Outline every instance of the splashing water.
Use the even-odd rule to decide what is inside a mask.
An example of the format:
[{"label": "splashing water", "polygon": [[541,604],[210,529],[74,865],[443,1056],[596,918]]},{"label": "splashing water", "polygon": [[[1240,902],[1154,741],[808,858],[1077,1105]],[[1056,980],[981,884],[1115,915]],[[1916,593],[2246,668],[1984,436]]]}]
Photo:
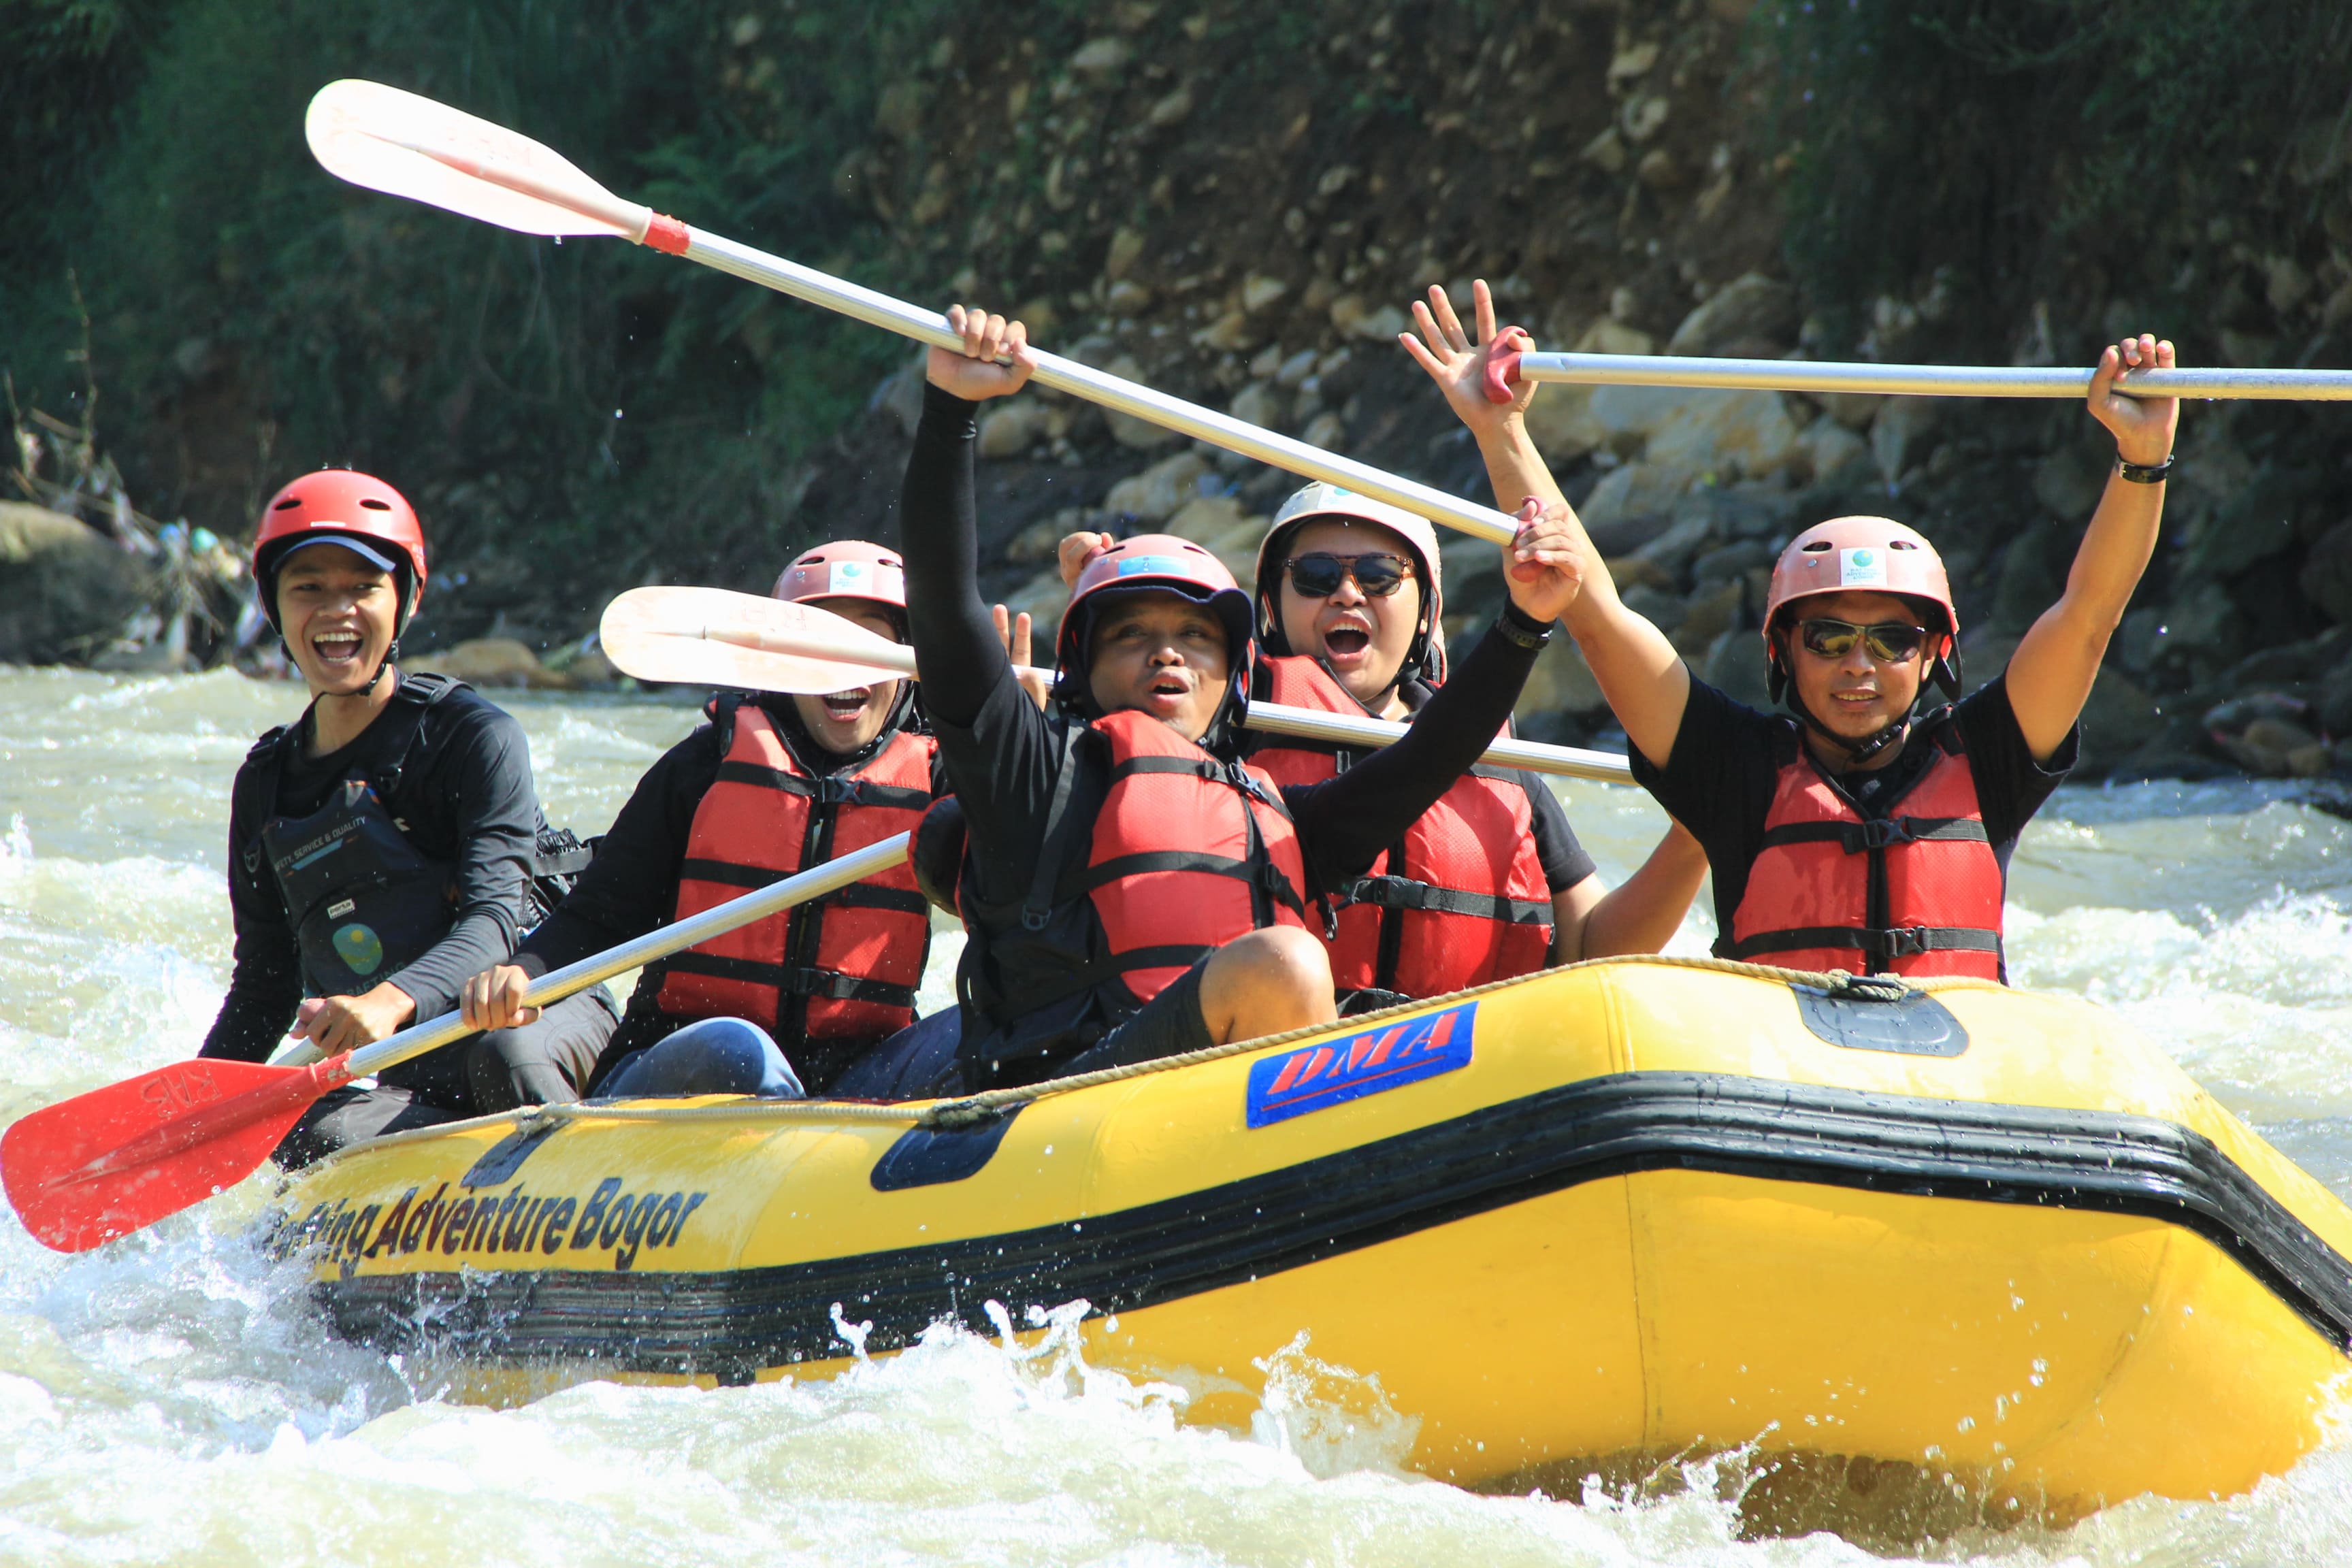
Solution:
[{"label": "splashing water", "polygon": [[[100,1252],[63,1259],[0,1220],[0,1563],[725,1563],[1205,1564],[1653,1564],[1751,1568],[1926,1560],[2003,1566],[2352,1562],[2352,1441],[2334,1443],[2246,1497],[2212,1503],[2130,1501],[2064,1531],[1959,1529],[1925,1546],[1768,1532],[1774,1477],[1755,1453],[1669,1458],[1637,1475],[1561,1479],[1551,1495],[1479,1496],[1402,1471],[1414,1427],[1374,1380],[1318,1359],[1308,1339],[1261,1347],[1256,1407],[1234,1429],[1199,1425],[1200,1407],[1234,1386],[1188,1373],[1145,1381],[1092,1363],[1083,1302],[1015,1319],[997,1308],[992,1338],[940,1326],[898,1356],[854,1362],[832,1381],[712,1390],[585,1384],[502,1412],[443,1402],[425,1370],[341,1343],[310,1306],[299,1271],[268,1262],[246,1237],[267,1195],[258,1182]],[[229,930],[221,882],[227,782],[254,734],[299,712],[299,692],[226,675],[135,680],[55,671],[2,671],[0,699],[0,1118],[194,1051],[227,978]],[[2079,993],[2123,1013],[2338,1193],[2352,1193],[2352,828],[2271,785],[2151,785],[2063,792],[2020,847],[2011,887],[2011,958],[2020,984]],[[551,818],[587,833],[604,828],[644,767],[698,721],[685,703],[533,696],[511,702],[530,735]],[[1612,881],[1639,864],[1664,821],[1637,792],[1580,784],[1565,790],[1573,823]],[[943,933],[925,981],[926,1007],[945,1001],[960,938]],[[1712,934],[1702,900],[1674,950],[1702,952]]]}]

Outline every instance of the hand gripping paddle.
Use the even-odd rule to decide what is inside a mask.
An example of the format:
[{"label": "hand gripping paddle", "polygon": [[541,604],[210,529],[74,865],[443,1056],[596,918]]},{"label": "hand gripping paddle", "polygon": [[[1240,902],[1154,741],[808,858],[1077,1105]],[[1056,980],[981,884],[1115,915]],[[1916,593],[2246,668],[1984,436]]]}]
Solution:
[{"label": "hand gripping paddle", "polygon": [[[913,651],[842,617],[811,605],[718,589],[650,586],[623,593],[607,606],[600,630],[600,647],[615,668],[641,679],[746,689],[819,695],[918,674]],[[1407,731],[1402,723],[1250,700],[1243,722],[1252,730],[1353,746],[1376,747],[1393,742]],[[1627,759],[1612,753],[1503,738],[1482,759],[1490,764],[1609,783],[1630,783]]]},{"label": "hand gripping paddle", "polygon": [[[22,1223],[42,1243],[58,1251],[82,1252],[203,1201],[253,1173],[313,1102],[329,1091],[472,1034],[455,1011],[360,1049],[299,1068],[205,1059],[178,1062],[32,1112],[0,1133],[0,1179]],[[909,836],[902,833],[542,976],[524,994],[526,1005],[543,1006],[614,976],[877,873],[903,860]]]},{"label": "hand gripping paddle", "polygon": [[[328,172],[356,184],[419,201],[511,229],[542,235],[617,237],[686,258],[936,347],[958,350],[962,342],[940,315],[704,231],[614,195],[551,150],[507,129],[414,94],[363,80],[341,80],[320,89],[307,112],[306,133],[313,153]],[[1513,517],[1135,384],[1069,359],[1040,352],[1034,382],[1297,474],[1394,504],[1479,538],[1507,544],[1517,534]]]}]

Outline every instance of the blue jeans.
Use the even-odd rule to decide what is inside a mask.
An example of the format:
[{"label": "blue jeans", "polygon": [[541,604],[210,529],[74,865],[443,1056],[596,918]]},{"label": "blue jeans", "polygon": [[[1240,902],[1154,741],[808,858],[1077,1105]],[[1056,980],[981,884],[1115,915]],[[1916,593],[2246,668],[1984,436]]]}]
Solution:
[{"label": "blue jeans", "polygon": [[782,1099],[805,1098],[804,1089],[779,1047],[763,1028],[744,1019],[719,1016],[688,1025],[621,1063],[608,1076],[593,1099],[614,1100],[729,1094]]}]

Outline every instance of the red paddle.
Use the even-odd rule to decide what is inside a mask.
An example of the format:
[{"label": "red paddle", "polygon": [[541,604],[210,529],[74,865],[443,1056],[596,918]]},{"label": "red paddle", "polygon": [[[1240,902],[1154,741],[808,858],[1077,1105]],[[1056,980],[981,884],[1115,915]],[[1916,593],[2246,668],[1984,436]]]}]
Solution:
[{"label": "red paddle", "polygon": [[[0,1180],[22,1223],[41,1243],[59,1251],[82,1252],[201,1202],[251,1174],[319,1097],[471,1034],[458,1013],[450,1013],[352,1052],[299,1068],[205,1059],[178,1062],[29,1113],[0,1133]],[[529,986],[524,1004],[541,1007],[615,975],[888,868],[904,858],[909,836],[900,834],[547,974]]]}]

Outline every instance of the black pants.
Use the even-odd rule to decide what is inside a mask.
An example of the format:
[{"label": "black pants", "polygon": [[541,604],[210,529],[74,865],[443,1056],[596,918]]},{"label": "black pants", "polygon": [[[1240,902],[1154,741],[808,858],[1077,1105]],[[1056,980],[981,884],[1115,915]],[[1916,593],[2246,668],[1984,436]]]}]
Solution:
[{"label": "black pants", "polygon": [[516,1109],[520,1105],[572,1102],[579,1099],[618,1022],[615,1008],[603,986],[597,986],[552,1005],[530,1026],[469,1036],[385,1071],[372,1089],[347,1085],[322,1097],[272,1152],[273,1161],[290,1170],[338,1149],[389,1133]]}]

